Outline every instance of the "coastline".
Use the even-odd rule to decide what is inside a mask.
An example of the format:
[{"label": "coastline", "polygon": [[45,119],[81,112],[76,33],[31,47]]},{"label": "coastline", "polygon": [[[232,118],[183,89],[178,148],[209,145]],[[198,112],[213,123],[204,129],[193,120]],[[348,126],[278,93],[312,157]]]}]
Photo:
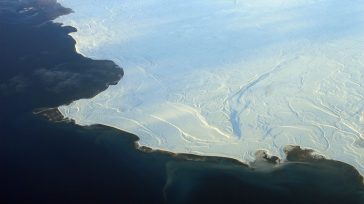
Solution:
[{"label": "coastline", "polygon": [[[98,203],[151,203],[150,201],[162,203],[163,199],[159,194],[159,190],[164,186],[164,169],[159,168],[163,165],[165,157],[161,157],[159,161],[153,163],[144,159],[150,157],[134,150],[132,137],[122,137],[128,134],[106,127],[95,126],[91,128],[81,127],[65,121],[58,113],[49,108],[40,107],[56,107],[60,105],[69,103],[80,98],[87,98],[105,89],[108,84],[116,83],[122,75],[122,70],[110,61],[93,60],[83,57],[74,51],[74,40],[67,34],[76,30],[70,27],[63,27],[52,22],[53,17],[67,11],[53,0],[29,0],[21,1],[5,0],[0,3],[0,37],[1,47],[0,65],[1,69],[0,80],[0,133],[0,159],[2,164],[0,203]],[[141,166],[145,169],[157,171],[152,178],[139,177],[144,173],[137,168]],[[47,121],[41,114],[56,121]],[[128,183],[127,187],[119,184]],[[130,164],[130,161],[139,165]]]},{"label": "coastline", "polygon": [[[275,155],[269,155],[265,150],[258,150],[255,154],[256,160],[248,162],[241,160],[237,158],[233,158],[228,156],[212,155],[202,155],[191,153],[177,153],[170,151],[162,149],[157,148],[153,148],[139,144],[139,137],[132,133],[128,134],[135,135],[138,139],[135,143],[135,148],[143,152],[150,153],[160,153],[168,155],[178,159],[182,159],[196,161],[218,161],[222,160],[242,165],[244,167],[254,168],[253,164],[262,158],[266,162],[273,164],[273,167],[283,166],[287,164],[296,163],[321,163],[332,162],[336,163],[340,165],[341,163],[349,166],[353,168],[361,178],[364,185],[364,175],[360,174],[358,169],[346,162],[332,159],[326,159],[324,155],[322,155],[314,150],[303,146],[299,146],[294,144],[288,145],[283,148],[285,155],[286,156],[281,158]],[[57,106],[56,108],[52,108],[51,113],[47,113],[47,110],[39,114],[45,113],[44,117],[50,117],[51,121],[70,122],[79,125],[76,121],[64,117],[61,110]],[[120,65],[113,59],[95,58],[93,56],[89,56],[82,52],[80,48],[79,49],[79,44],[76,36],[71,33],[68,34],[74,39],[75,43],[75,48],[76,52],[85,57],[95,60],[109,60],[116,64],[122,69]],[[119,128],[104,124],[93,124],[95,125],[99,125],[118,130],[119,131],[128,133],[127,131]],[[121,78],[117,82],[109,84],[106,84],[106,87],[112,86],[120,82]],[[62,23],[58,18],[51,20],[56,23]],[[94,96],[88,97],[92,98],[101,93],[102,91],[98,92],[95,92]],[[265,152],[261,155],[258,153],[261,151]],[[61,4],[62,4],[62,1],[57,1]],[[61,115],[64,118],[60,119]],[[67,5],[63,5],[63,6],[67,7]],[[75,29],[78,30],[77,26]],[[79,99],[73,100],[75,101]],[[52,116],[54,113],[54,117]]]},{"label": "coastline", "polygon": [[[357,177],[364,183],[364,178],[356,168],[344,162],[328,159],[321,155],[317,154],[314,150],[302,148],[296,145],[287,146],[285,148],[286,160],[281,160],[280,158],[270,155],[264,151],[258,151],[256,154],[256,160],[247,164],[239,160],[232,158],[220,156],[207,156],[195,154],[177,153],[159,149],[153,149],[149,147],[139,145],[139,136],[129,133],[127,133],[137,138],[134,142],[135,149],[148,154],[159,154],[166,155],[181,161],[185,161],[206,162],[214,164],[222,163],[231,165],[256,171],[273,172],[277,169],[284,167],[287,165],[298,164],[316,165],[324,167],[327,166],[337,167],[339,169],[345,169],[344,172],[352,172],[352,176]],[[44,108],[33,113],[44,117],[52,122],[70,123],[76,125],[77,125],[74,120],[70,120],[64,117],[60,111],[56,108]],[[117,128],[103,125],[100,125],[109,128],[118,131],[125,132]],[[99,124],[89,126],[89,127],[100,126]]]},{"label": "coastline", "polygon": [[[116,79],[98,71],[104,71],[117,76],[121,69],[115,69],[113,62],[88,60],[75,52],[74,41],[68,34],[76,29],[49,22],[48,9],[32,2],[39,2],[51,5],[56,1],[33,0],[19,1],[5,0],[0,6],[10,4],[18,6],[15,14],[5,13],[0,9],[0,27],[9,28],[0,30],[0,41],[5,43],[3,47],[7,52],[0,56],[1,74],[0,91],[1,103],[0,116],[0,158],[4,172],[0,176],[0,185],[3,190],[0,197],[0,203],[67,203],[71,204],[88,203],[212,203],[290,203],[305,204],[340,203],[361,204],[364,200],[364,188],[357,176],[355,169],[348,165],[327,160],[275,163],[276,159],[263,152],[257,152],[258,160],[249,167],[241,162],[224,157],[211,157],[169,153],[138,146],[138,137],[115,128],[102,125],[79,126],[71,120],[65,121],[56,108],[39,108],[43,107],[56,107],[79,98],[86,98],[98,93]],[[49,11],[53,13],[57,8],[50,7]]]}]

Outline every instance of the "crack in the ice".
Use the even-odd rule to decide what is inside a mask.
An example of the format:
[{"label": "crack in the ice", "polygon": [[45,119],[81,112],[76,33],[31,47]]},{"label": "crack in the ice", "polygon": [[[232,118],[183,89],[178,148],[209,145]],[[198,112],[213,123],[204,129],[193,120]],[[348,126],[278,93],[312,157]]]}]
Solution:
[{"label": "crack in the ice", "polygon": [[232,126],[233,132],[233,134],[240,138],[242,137],[242,131],[240,125],[241,120],[240,118],[240,114],[250,106],[250,101],[243,101],[243,98],[246,93],[259,83],[263,81],[269,77],[274,73],[279,71],[283,69],[283,66],[292,61],[298,58],[299,57],[294,57],[292,58],[279,63],[270,70],[260,75],[259,75],[254,79],[239,89],[235,94],[230,97],[229,105],[230,107],[230,121]]}]

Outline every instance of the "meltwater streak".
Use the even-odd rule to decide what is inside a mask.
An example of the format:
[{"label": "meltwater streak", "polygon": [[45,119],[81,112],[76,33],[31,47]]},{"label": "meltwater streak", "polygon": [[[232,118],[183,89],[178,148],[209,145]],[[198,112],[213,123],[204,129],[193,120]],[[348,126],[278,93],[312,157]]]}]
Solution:
[{"label": "meltwater streak", "polygon": [[295,145],[312,149],[328,158],[348,163],[364,174],[363,120],[364,110],[363,98],[364,64],[363,6],[359,0],[346,2],[335,0],[307,1],[253,1],[249,3],[222,0],[170,1],[155,0],[151,1],[78,1],[62,0],[62,4],[76,12],[55,20],[77,28],[78,32],[71,34],[77,42],[77,50],[86,56],[98,59],[111,59],[125,69],[125,76],[120,82],[91,99],[78,100],[67,106],[58,107],[64,116],[75,120],[80,125],[102,124],[130,132],[140,137],[139,145],[179,153],[190,153],[200,155],[230,157],[246,163],[253,161],[255,152],[264,149],[270,154],[285,158],[284,146]]}]

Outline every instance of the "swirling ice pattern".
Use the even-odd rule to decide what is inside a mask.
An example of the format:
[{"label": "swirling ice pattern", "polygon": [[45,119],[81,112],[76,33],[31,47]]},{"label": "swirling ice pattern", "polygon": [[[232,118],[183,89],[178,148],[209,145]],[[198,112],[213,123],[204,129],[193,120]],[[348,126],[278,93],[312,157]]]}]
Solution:
[{"label": "swirling ice pattern", "polygon": [[339,0],[264,0],[245,1],[221,0],[107,0],[78,0],[61,0],[62,5],[74,9],[74,13],[57,19],[56,21],[76,27],[79,31],[72,34],[77,43],[77,50],[86,56],[99,59],[111,59],[124,68],[125,76],[120,82],[91,99],[83,99],[59,108],[63,115],[73,119],[80,125],[103,124],[133,133],[140,137],[139,145],[179,153],[231,157],[247,163],[253,160],[256,150],[263,150],[283,158],[285,145],[297,145],[312,149],[328,158],[345,162],[354,166],[364,175],[364,6],[360,0],[343,1]]}]

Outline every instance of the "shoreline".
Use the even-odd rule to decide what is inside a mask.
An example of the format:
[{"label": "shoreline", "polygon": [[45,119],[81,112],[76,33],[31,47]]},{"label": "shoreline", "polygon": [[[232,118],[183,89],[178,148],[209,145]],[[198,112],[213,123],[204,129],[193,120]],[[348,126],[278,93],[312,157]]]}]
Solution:
[{"label": "shoreline", "polygon": [[[86,98],[98,93],[114,79],[119,69],[113,69],[113,62],[88,60],[75,52],[73,39],[67,34],[75,28],[55,24],[45,16],[48,8],[39,9],[36,3],[34,8],[27,7],[21,11],[31,11],[40,14],[24,19],[22,14],[6,14],[0,20],[5,26],[15,22],[19,23],[1,31],[0,38],[4,40],[7,53],[1,57],[3,67],[2,71],[4,79],[8,73],[23,77],[18,79],[16,84],[0,84],[1,94],[5,100],[0,101],[2,108],[0,147],[4,169],[4,181],[0,185],[6,191],[0,199],[2,203],[18,203],[26,200],[30,203],[186,203],[194,203],[194,195],[207,195],[202,203],[240,203],[246,200],[246,203],[293,203],[297,200],[303,203],[361,203],[363,188],[355,170],[346,164],[320,161],[320,165],[307,162],[287,162],[276,164],[276,158],[270,156],[263,151],[255,153],[260,159],[250,165],[227,157],[200,156],[192,154],[181,154],[140,146],[138,142],[139,137],[116,128],[97,124],[77,125],[75,120],[64,118],[56,107],[80,98]],[[64,83],[73,77],[61,77],[64,75],[77,77],[87,75],[79,80],[71,80],[75,84]],[[11,5],[21,5],[30,1],[14,2],[7,0]],[[33,18],[40,22],[48,22],[34,27]],[[11,59],[25,59],[23,62]],[[52,1],[34,0],[47,3]],[[223,198],[223,202],[219,202],[219,197]],[[28,86],[14,86],[24,84]]]},{"label": "shoreline", "polygon": [[[136,150],[149,154],[149,153],[153,154],[154,153],[166,155],[179,160],[186,161],[206,162],[219,163],[225,162],[234,165],[251,170],[266,170],[269,172],[286,165],[295,164],[316,164],[320,166],[327,166],[332,165],[338,167],[346,168],[348,172],[351,171],[359,176],[364,184],[364,176],[360,174],[356,168],[347,163],[331,159],[327,159],[323,156],[310,149],[303,148],[297,145],[289,145],[284,148],[286,159],[282,159],[275,156],[270,155],[263,150],[257,150],[255,160],[249,163],[245,163],[239,160],[233,158],[220,156],[208,156],[184,153],[179,153],[158,149],[153,149],[149,147],[138,144],[139,136],[126,132],[126,133],[134,136],[138,139],[133,143]],[[65,118],[57,108],[43,108],[33,112],[35,115],[39,115],[52,122],[61,122],[70,123],[85,128],[85,127],[102,126],[108,128],[115,129],[116,131],[125,132],[124,131],[114,127],[98,124],[87,126],[78,125],[74,120]]]},{"label": "shoreline", "polygon": [[[364,175],[360,174],[358,170],[353,166],[345,162],[331,159],[326,159],[325,156],[321,155],[314,150],[296,145],[288,145],[284,147],[285,158],[280,158],[276,156],[272,155],[271,156],[263,150],[257,150],[256,155],[256,160],[248,163],[226,156],[207,156],[194,154],[182,153],[176,153],[169,151],[161,149],[155,149],[145,146],[138,144],[139,139],[135,144],[136,149],[144,152],[149,153],[157,152],[167,154],[177,158],[195,159],[198,161],[205,161],[210,159],[208,158],[218,158],[230,160],[235,161],[245,166],[251,167],[251,163],[252,164],[260,159],[266,160],[268,162],[277,165],[293,162],[311,162],[330,161],[335,162],[342,163],[351,167],[355,169],[361,177],[364,184]],[[86,55],[79,50],[78,46],[78,42],[72,33],[68,33],[69,36],[74,39],[75,43],[75,49],[77,53],[87,58],[95,60],[103,60],[101,59],[95,59]],[[101,124],[94,124],[105,126],[110,128],[114,128],[120,131],[127,132],[123,130],[115,127]],[[75,121],[67,119],[62,119],[66,121],[70,121],[78,125]],[[55,18],[57,19],[51,20],[55,23],[62,23],[56,20],[59,18]],[[57,107],[58,113],[55,115],[60,114],[64,117]],[[106,84],[107,88],[110,85],[116,85],[114,84]],[[95,95],[96,95],[102,92],[96,92]],[[134,135],[139,138],[136,134],[128,133]],[[62,1],[58,1],[59,2],[62,6]],[[118,66],[113,60],[110,60]],[[121,78],[116,83],[120,82]],[[83,128],[85,126],[79,125]],[[291,148],[291,150],[287,149]],[[259,153],[263,152],[263,154]]]}]

